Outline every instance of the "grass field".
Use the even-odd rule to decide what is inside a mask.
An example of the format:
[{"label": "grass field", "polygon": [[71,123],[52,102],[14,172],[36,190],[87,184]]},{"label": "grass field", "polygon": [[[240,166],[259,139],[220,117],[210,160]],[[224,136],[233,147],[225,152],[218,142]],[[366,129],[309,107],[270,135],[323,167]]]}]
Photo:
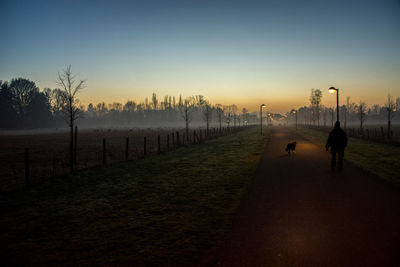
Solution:
[{"label": "grass field", "polygon": [[[45,179],[69,173],[69,133],[64,131],[51,133],[29,134],[0,135],[0,173],[0,191],[8,191],[25,186],[24,169],[24,148],[30,148],[30,166],[31,182],[36,183]],[[103,149],[103,138],[106,138],[106,152],[107,163],[113,163],[125,160],[125,156],[126,138],[129,137],[129,159],[135,159],[143,156],[143,149],[144,137],[146,137],[147,150],[147,154],[157,153],[157,136],[160,135],[161,147],[162,152],[167,150],[167,139],[169,134],[169,143],[171,148],[173,144],[172,139],[172,134],[179,130],[181,141],[185,130],[177,128],[150,128],[146,129],[136,128],[134,129],[116,129],[78,130],[77,155],[77,160],[76,169],[81,170],[102,165]],[[193,129],[190,132],[190,139],[193,139]],[[196,129],[197,135],[200,129]],[[176,140],[176,134],[173,138]]]},{"label": "grass field", "polygon": [[219,250],[245,187],[250,181],[268,139],[267,134],[261,137],[257,128],[251,128],[237,133],[201,144],[179,149],[163,155],[150,157],[132,162],[117,163],[111,166],[83,171],[74,176],[60,177],[46,181],[31,188],[0,194],[0,206],[2,215],[0,219],[1,262],[11,265],[118,265],[141,266],[191,266],[196,265],[209,266],[215,264]]},{"label": "grass field", "polygon": [[[353,138],[349,137],[348,146],[345,151],[345,159],[375,174],[384,179],[392,182],[400,186],[400,146],[396,145],[390,145],[357,138]],[[324,147],[329,133],[307,128],[300,128],[296,131],[307,139]]]}]

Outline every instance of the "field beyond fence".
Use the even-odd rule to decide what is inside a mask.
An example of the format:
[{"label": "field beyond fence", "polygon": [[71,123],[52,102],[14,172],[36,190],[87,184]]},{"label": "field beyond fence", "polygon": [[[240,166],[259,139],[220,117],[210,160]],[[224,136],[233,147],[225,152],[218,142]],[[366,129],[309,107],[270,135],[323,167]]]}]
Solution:
[{"label": "field beyond fence", "polygon": [[[123,130],[105,129],[77,131],[77,137],[75,157],[75,170],[79,171],[97,166],[129,160],[134,160],[146,156],[159,153],[164,153],[183,146],[200,143],[206,140],[229,134],[243,129],[243,127],[210,128],[208,132],[204,129],[191,129],[187,137],[185,129],[168,129],[164,128],[156,129],[131,129]],[[0,191],[8,191],[23,187],[28,184],[35,184],[44,179],[67,174],[70,170],[69,157],[69,132],[53,133],[26,135],[6,135],[0,136],[0,159],[2,163],[0,169]]]}]

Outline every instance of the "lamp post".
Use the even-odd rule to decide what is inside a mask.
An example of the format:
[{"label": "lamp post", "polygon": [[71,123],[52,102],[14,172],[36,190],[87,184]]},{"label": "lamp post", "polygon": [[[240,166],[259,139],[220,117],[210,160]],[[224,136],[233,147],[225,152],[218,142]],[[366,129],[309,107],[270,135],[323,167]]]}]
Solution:
[{"label": "lamp post", "polygon": [[262,108],[265,107],[265,104],[261,104],[263,105],[260,105],[260,133],[262,136]]},{"label": "lamp post", "polygon": [[335,93],[336,91],[337,97],[337,121],[339,121],[339,89],[334,87],[330,87],[329,90],[330,93]]}]

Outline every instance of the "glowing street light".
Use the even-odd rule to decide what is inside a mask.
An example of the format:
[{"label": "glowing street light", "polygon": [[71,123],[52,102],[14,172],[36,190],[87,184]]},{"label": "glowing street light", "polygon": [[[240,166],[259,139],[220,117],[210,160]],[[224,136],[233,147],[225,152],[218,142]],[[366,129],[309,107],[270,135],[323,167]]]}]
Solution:
[{"label": "glowing street light", "polygon": [[262,108],[265,107],[265,104],[261,104],[260,107],[260,133],[262,136]]},{"label": "glowing street light", "polygon": [[339,121],[339,89],[334,87],[330,87],[329,90],[330,93],[335,93],[336,91],[337,97],[337,121]]}]

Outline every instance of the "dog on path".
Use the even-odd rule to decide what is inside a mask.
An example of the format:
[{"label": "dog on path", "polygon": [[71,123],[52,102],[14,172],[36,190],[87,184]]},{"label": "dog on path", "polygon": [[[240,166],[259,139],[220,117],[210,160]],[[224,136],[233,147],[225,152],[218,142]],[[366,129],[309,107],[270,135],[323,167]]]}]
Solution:
[{"label": "dog on path", "polygon": [[288,154],[289,156],[291,155],[291,151],[295,152],[296,146],[296,142],[291,142],[293,143],[288,143],[285,150]]}]

